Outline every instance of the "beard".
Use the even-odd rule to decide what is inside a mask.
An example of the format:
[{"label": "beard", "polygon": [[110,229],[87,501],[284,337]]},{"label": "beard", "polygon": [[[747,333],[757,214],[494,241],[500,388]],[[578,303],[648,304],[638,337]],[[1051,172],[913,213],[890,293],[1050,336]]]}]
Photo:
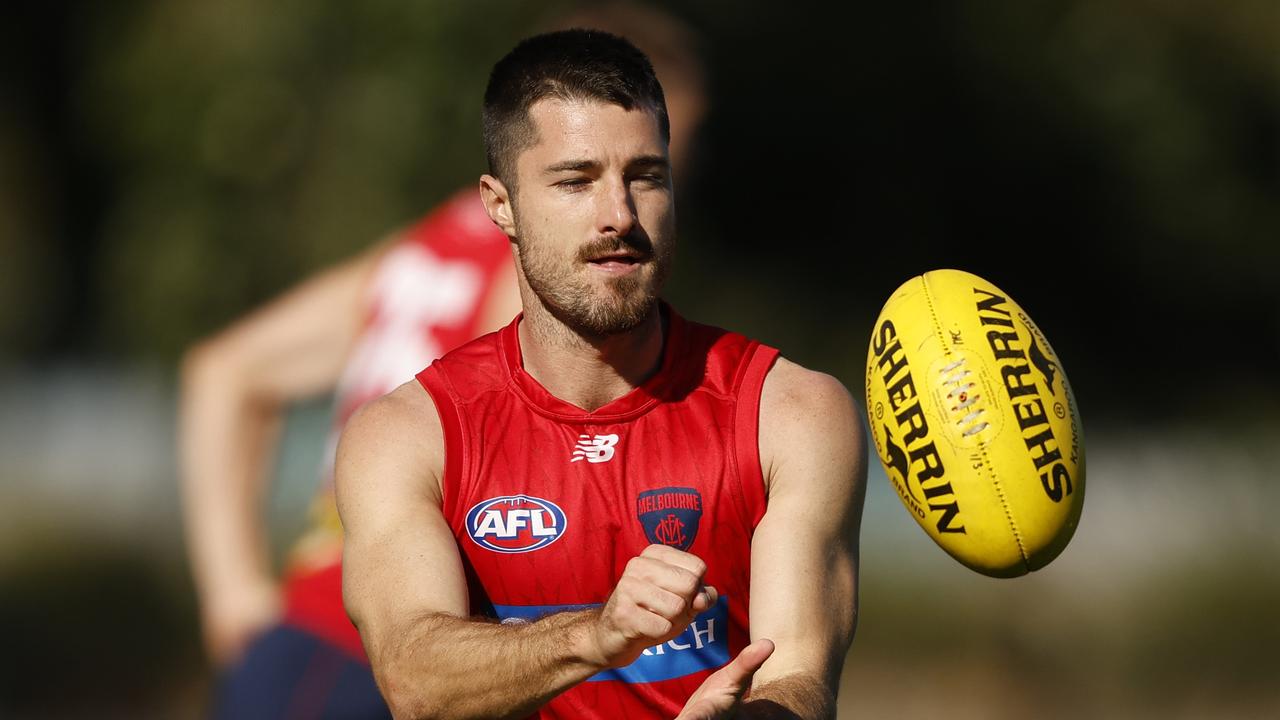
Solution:
[{"label": "beard", "polygon": [[[670,270],[672,250],[670,242],[656,249],[647,234],[638,228],[626,237],[599,237],[573,251],[557,252],[554,244],[517,226],[519,259],[526,281],[544,306],[561,322],[584,336],[602,337],[624,333],[637,327],[649,317],[658,302],[658,294]],[[602,277],[588,266],[591,259],[625,250],[638,253],[642,266],[624,275],[613,277]]]}]

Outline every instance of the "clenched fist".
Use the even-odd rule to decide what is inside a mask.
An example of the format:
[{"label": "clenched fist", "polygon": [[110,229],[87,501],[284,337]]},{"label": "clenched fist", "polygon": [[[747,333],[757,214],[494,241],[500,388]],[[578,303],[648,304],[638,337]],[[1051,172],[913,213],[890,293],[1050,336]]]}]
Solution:
[{"label": "clenched fist", "polygon": [[664,545],[650,545],[638,556],[631,560],[600,613],[593,629],[594,646],[600,653],[598,659],[604,667],[617,668],[629,665],[648,647],[673,639],[683,632],[697,614],[711,608],[717,601],[716,589],[702,585],[707,564],[694,555]]}]

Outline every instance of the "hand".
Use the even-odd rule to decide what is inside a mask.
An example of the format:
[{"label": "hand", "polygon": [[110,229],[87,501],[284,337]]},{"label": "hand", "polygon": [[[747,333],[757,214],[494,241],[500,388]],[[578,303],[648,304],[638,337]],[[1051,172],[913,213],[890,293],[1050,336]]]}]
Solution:
[{"label": "hand", "polygon": [[280,590],[274,582],[263,581],[222,588],[215,596],[207,598],[202,615],[202,626],[205,648],[210,658],[216,666],[223,667],[238,660],[250,642],[260,633],[278,621],[282,613],[282,602]]},{"label": "hand", "polygon": [[775,646],[771,640],[759,639],[750,644],[731,662],[708,677],[687,701],[677,720],[717,720],[731,717],[738,707],[744,695],[750,687],[754,674],[773,653]]},{"label": "hand", "polygon": [[672,639],[682,633],[697,614],[711,608],[717,600],[716,589],[701,584],[707,565],[694,555],[664,545],[650,545],[641,554],[630,561],[597,619],[593,633],[594,647],[597,655],[594,659],[601,667],[616,668],[630,664],[647,648]]}]

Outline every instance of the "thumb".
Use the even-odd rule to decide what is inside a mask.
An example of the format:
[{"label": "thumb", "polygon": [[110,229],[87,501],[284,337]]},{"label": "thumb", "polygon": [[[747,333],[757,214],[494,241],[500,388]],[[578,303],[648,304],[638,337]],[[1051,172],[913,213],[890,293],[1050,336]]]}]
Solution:
[{"label": "thumb", "polygon": [[731,662],[708,677],[689,699],[677,720],[717,720],[730,717],[749,688],[754,674],[774,652],[774,645],[771,640],[761,639],[750,644]]},{"label": "thumb", "polygon": [[696,613],[701,613],[714,606],[718,600],[718,591],[712,586],[706,585],[696,594],[692,603],[692,608]]},{"label": "thumb", "polygon": [[718,671],[716,675],[722,675],[721,680],[740,698],[750,686],[754,674],[774,652],[775,646],[770,639],[758,639],[743,649],[733,661]]}]

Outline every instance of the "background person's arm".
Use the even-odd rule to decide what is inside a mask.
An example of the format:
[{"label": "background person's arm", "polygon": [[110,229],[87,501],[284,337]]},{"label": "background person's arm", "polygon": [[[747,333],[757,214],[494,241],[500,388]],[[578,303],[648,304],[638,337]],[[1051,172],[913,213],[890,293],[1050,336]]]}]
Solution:
[{"label": "background person's arm", "polygon": [[760,416],[760,446],[769,504],[752,540],[751,636],[772,638],[777,650],[755,676],[749,696],[740,713],[744,717],[833,718],[840,672],[856,627],[858,538],[865,490],[867,458],[861,416],[847,390],[835,379],[780,359],[765,381]]},{"label": "background person's arm", "polygon": [[221,332],[194,345],[185,355],[182,366],[179,439],[187,548],[199,599],[205,646],[217,665],[233,661],[252,637],[278,618],[280,610],[279,586],[271,570],[263,505],[264,487],[284,408],[288,403],[331,390],[335,386],[365,313],[364,291],[381,250],[374,249],[310,279]]},{"label": "background person's arm", "polygon": [[524,717],[563,691],[605,668],[626,666],[646,648],[677,637],[697,614],[715,603],[715,591],[701,586],[705,565],[693,555],[663,546],[651,546],[630,562],[603,609],[554,614],[532,623],[511,625],[468,619],[468,593],[459,549],[441,510],[440,476],[444,449],[439,417],[431,398],[415,381],[365,406],[346,426],[339,448],[336,475],[339,510],[345,530],[343,588],[347,610],[360,632],[378,684],[395,717],[470,718]]}]

